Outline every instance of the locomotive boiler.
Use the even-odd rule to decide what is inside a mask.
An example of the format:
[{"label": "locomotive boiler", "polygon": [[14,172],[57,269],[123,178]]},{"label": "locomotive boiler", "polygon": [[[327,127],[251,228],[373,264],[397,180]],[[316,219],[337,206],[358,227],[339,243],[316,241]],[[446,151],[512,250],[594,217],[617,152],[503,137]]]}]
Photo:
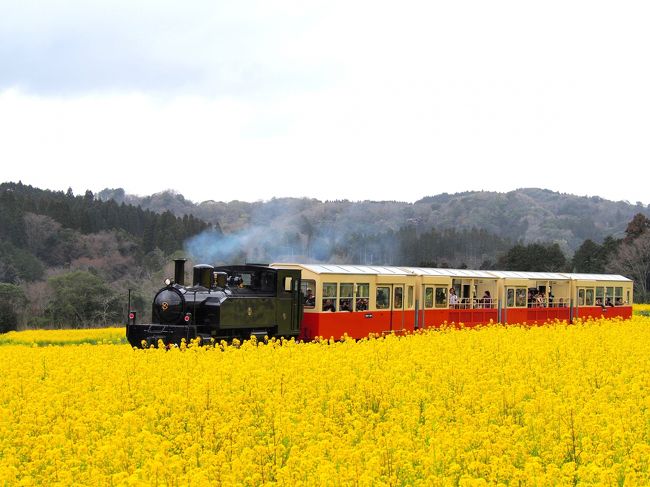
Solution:
[{"label": "locomotive boiler", "polygon": [[272,268],[267,265],[253,264],[215,267],[206,264],[194,265],[192,285],[185,285],[185,259],[176,259],[174,277],[166,279],[165,286],[156,293],[152,305],[152,323],[137,323],[135,312],[130,312],[127,327],[127,338],[130,344],[136,347],[149,346],[161,340],[166,344],[174,343],[179,344],[184,338],[187,342],[200,336],[203,342],[214,340],[271,336],[298,337],[303,310],[300,292],[300,270]]}]

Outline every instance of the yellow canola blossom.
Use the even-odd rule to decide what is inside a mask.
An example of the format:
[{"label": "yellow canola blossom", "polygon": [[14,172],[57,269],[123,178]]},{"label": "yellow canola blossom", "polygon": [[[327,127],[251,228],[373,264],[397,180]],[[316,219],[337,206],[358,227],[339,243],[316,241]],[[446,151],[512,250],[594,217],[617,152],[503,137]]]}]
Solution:
[{"label": "yellow canola blossom", "polygon": [[599,320],[569,325],[558,323],[539,327],[493,326],[477,329],[430,331],[409,336],[334,343],[327,339],[307,344],[274,341],[200,348],[191,343],[180,348],[135,350],[125,345],[82,345],[70,347],[3,346],[0,374],[0,485],[529,485],[650,484],[650,317],[636,316],[630,321]]},{"label": "yellow canola blossom", "polygon": [[111,328],[67,329],[13,331],[4,334],[0,334],[0,345],[17,344],[36,346],[61,345],[69,345],[86,343],[95,344],[102,343],[115,344],[126,343],[125,332],[125,327],[113,327]]},{"label": "yellow canola blossom", "polygon": [[633,313],[636,314],[646,314],[646,315],[650,314],[650,304],[634,304],[633,307]]}]

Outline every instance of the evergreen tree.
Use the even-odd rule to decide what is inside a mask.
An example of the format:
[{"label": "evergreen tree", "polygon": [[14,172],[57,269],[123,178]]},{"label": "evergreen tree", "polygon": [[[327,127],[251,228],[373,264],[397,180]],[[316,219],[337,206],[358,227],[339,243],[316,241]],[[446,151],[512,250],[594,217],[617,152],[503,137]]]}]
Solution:
[{"label": "evergreen tree", "polygon": [[505,270],[538,272],[559,272],[566,271],[567,265],[567,260],[557,243],[546,245],[535,243],[526,245],[516,245],[509,250],[498,262],[498,268]]}]

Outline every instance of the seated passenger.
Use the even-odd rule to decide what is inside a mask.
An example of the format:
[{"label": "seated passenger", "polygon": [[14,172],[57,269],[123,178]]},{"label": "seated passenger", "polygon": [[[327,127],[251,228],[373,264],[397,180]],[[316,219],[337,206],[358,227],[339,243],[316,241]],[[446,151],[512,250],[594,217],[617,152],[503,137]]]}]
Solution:
[{"label": "seated passenger", "polygon": [[600,298],[596,298],[595,305],[598,306],[603,306],[602,299]]},{"label": "seated passenger", "polygon": [[615,305],[617,306],[621,306],[623,305],[623,301],[621,297],[617,298],[616,299]]},{"label": "seated passenger", "polygon": [[536,296],[535,300],[537,307],[544,307],[545,305],[545,300],[544,295],[542,292],[538,292],[537,296]]},{"label": "seated passenger", "polygon": [[486,290],[482,298],[482,307],[487,308],[492,308],[492,299],[489,291],[487,290]]},{"label": "seated passenger", "polygon": [[606,299],[605,306],[612,307],[615,305],[612,302],[610,297],[607,297]]},{"label": "seated passenger", "polygon": [[336,307],[334,303],[331,299],[327,299],[323,301],[323,306],[322,310],[325,311],[332,311],[332,312],[336,311]]},{"label": "seated passenger", "polygon": [[350,299],[345,299],[340,301],[340,311],[353,311],[352,308],[352,304]]},{"label": "seated passenger", "polygon": [[315,296],[313,293],[312,289],[307,289],[307,293],[305,298],[304,305],[307,306],[311,307],[315,306]]},{"label": "seated passenger", "polygon": [[359,311],[364,311],[368,309],[368,300],[364,298],[357,298],[356,303],[356,310]]}]

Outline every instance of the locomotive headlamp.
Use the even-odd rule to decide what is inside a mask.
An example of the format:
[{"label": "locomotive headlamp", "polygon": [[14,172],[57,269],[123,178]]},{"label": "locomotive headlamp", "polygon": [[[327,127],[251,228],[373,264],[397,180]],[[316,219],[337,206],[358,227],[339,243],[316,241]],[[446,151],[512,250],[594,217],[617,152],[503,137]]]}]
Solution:
[{"label": "locomotive headlamp", "polygon": [[191,318],[191,313],[187,313],[184,317],[184,321],[188,323],[190,322]]},{"label": "locomotive headlamp", "polygon": [[165,281],[164,281],[167,286],[170,286],[172,284],[172,280],[170,278],[166,278]]}]

